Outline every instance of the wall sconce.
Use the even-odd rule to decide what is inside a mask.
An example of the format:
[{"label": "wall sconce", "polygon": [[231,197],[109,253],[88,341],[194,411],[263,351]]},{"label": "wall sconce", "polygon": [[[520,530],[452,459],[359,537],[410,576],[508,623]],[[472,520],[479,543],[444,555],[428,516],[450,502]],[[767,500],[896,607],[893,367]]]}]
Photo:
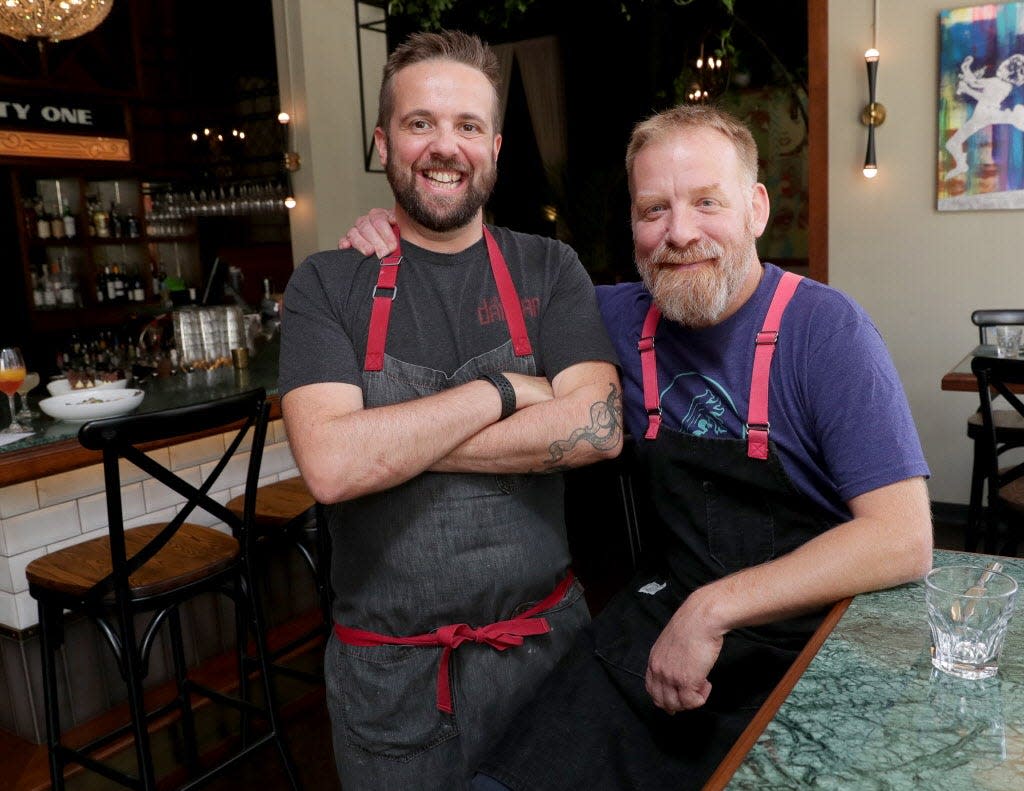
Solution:
[{"label": "wall sconce", "polygon": [[875,128],[883,124],[886,117],[886,109],[881,103],[876,101],[876,83],[879,54],[877,49],[871,48],[864,53],[868,77],[869,97],[869,102],[861,114],[861,122],[868,127],[867,149],[863,169],[863,175],[867,178],[874,178],[877,174],[877,164],[875,144]]}]

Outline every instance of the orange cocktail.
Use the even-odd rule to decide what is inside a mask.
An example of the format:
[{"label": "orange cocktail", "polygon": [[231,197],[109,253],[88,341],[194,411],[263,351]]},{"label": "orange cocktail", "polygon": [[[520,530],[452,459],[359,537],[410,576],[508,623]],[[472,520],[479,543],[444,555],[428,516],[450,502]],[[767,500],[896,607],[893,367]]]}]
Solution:
[{"label": "orange cocktail", "polygon": [[0,369],[0,391],[10,396],[14,394],[26,378],[26,371],[25,367],[8,368]]}]

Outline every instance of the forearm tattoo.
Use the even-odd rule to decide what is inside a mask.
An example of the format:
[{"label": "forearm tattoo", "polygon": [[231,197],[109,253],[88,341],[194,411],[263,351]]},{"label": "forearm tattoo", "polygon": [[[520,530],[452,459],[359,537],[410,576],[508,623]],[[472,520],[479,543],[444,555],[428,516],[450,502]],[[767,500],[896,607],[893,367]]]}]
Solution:
[{"label": "forearm tattoo", "polygon": [[603,450],[613,448],[620,442],[622,435],[622,414],[621,395],[619,389],[614,383],[610,383],[610,392],[605,400],[594,402],[590,407],[590,425],[575,429],[567,439],[553,442],[549,447],[550,458],[544,461],[544,472],[557,472],[569,469],[569,465],[562,463],[566,454],[582,443],[589,443],[594,449]]}]

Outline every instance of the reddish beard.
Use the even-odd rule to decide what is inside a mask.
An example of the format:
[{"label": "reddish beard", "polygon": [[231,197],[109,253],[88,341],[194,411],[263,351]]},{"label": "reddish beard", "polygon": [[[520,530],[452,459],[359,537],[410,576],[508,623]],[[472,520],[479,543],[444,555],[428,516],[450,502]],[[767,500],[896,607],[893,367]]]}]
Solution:
[{"label": "reddish beard", "polygon": [[[733,297],[741,288],[746,275],[746,262],[748,251],[743,245],[728,249],[709,239],[702,239],[681,249],[669,246],[663,241],[649,257],[636,256],[636,264],[644,282],[662,313],[666,318],[689,327],[706,327],[715,324],[729,306]],[[693,264],[706,261],[693,268],[680,268],[680,265]]]},{"label": "reddish beard", "polygon": [[[466,226],[487,201],[495,185],[497,177],[497,167],[493,166],[478,173],[453,158],[448,159],[432,158],[425,163],[408,168],[401,168],[395,158],[389,158],[385,167],[386,175],[398,203],[414,221],[435,232],[444,233]],[[449,170],[457,172],[465,179],[469,179],[468,189],[461,198],[453,197],[446,199],[442,196],[423,196],[417,189],[416,174],[425,170]]]}]

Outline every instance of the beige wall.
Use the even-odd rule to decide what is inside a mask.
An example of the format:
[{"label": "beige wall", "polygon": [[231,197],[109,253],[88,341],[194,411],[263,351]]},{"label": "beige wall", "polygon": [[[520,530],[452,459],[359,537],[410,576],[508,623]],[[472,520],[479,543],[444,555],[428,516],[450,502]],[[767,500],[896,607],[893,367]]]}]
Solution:
[{"label": "beige wall", "polygon": [[[292,177],[298,203],[291,213],[292,249],[297,263],[316,250],[335,248],[339,236],[348,229],[355,218],[373,206],[390,206],[393,200],[383,173],[366,173],[363,166],[360,100],[357,79],[358,68],[353,3],[336,0],[274,0],[274,16],[282,108],[293,108],[293,140],[303,165]],[[288,59],[291,63],[291,79],[288,70]],[[286,27],[289,44],[285,46]]]},{"label": "beige wall", "polygon": [[861,175],[867,133],[858,118],[868,95],[863,53],[872,42],[872,0],[829,0],[829,271],[831,284],[853,296],[870,312],[889,345],[907,391],[933,475],[929,485],[932,501],[967,502],[971,447],[965,435],[965,420],[978,403],[975,395],[939,391],[940,378],[976,343],[977,331],[970,322],[971,310],[984,307],[1018,307],[1024,304],[1024,277],[1020,268],[1022,211],[937,212],[936,208],[938,11],[963,4],[945,0],[884,0],[880,1],[878,98],[888,109],[888,118],[877,134],[879,175],[871,182]]}]

